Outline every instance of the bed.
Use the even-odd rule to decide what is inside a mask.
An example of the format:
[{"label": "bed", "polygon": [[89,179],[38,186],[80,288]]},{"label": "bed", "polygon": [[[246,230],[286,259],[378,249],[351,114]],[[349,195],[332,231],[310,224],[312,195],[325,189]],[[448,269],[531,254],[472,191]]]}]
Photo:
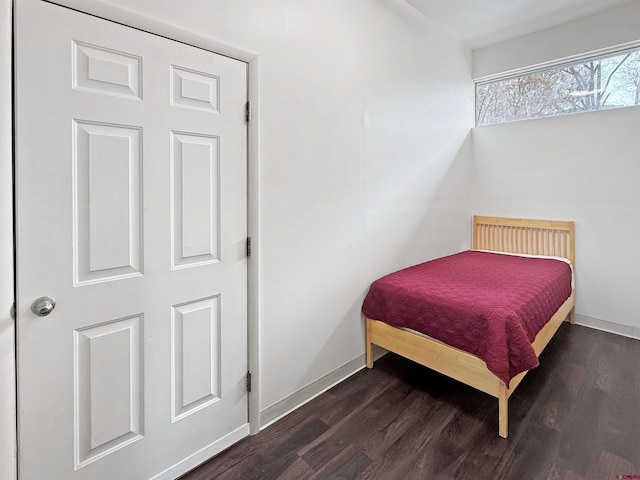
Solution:
[{"label": "bed", "polygon": [[[537,365],[537,359],[567,316],[574,324],[575,308],[575,290],[573,280],[573,270],[575,263],[574,222],[474,216],[472,250],[403,270],[382,278],[373,283],[363,306],[366,324],[366,361],[368,369],[373,367],[373,345],[377,345],[498,398],[498,434],[505,439],[508,434],[508,400],[529,370]],[[506,357],[510,367],[505,371],[501,354],[496,362],[484,353],[495,351],[491,346],[495,339],[489,336],[486,340],[480,337],[477,348],[458,345],[456,336],[449,336],[450,340],[440,340],[438,333],[428,335],[413,327],[412,316],[418,317],[424,314],[423,300],[414,295],[421,289],[412,287],[413,278],[434,272],[454,272],[463,261],[470,261],[469,270],[476,263],[489,262],[497,268],[519,268],[527,272],[537,270],[530,265],[545,265],[549,272],[540,267],[540,275],[547,276],[561,292],[553,293],[545,287],[520,303],[525,306],[536,302],[536,315],[545,317],[536,325],[516,328],[512,317],[520,314],[509,309],[492,308],[491,315],[503,315],[506,327],[496,327],[497,317],[486,320],[488,327],[478,328],[481,333],[504,335],[506,339],[498,338],[498,342],[506,342],[505,349],[523,353],[523,359]],[[405,288],[407,293],[399,293],[392,288],[376,295],[373,288],[382,289],[388,276],[387,284]],[[510,297],[510,286],[505,289],[503,284],[499,290],[509,303],[518,296]],[[456,294],[451,299],[451,316],[467,314],[456,310]],[[552,279],[552,274],[565,276],[568,269],[570,281]],[[408,327],[399,322],[395,317],[406,318]],[[438,318],[447,317],[448,313],[438,310]],[[440,298],[437,306],[448,303]],[[488,299],[494,292],[484,291]],[[401,314],[396,315],[398,309],[407,309]],[[399,281],[394,275],[404,275]],[[513,291],[519,290],[514,282]]]}]

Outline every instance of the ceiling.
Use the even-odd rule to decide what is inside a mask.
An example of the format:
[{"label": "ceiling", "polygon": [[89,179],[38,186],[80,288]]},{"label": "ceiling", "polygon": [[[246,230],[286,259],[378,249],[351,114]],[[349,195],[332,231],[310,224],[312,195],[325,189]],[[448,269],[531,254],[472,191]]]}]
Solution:
[{"label": "ceiling", "polygon": [[405,0],[430,19],[441,26],[468,47],[473,49],[502,41],[610,9],[625,4],[634,3],[639,0]]}]

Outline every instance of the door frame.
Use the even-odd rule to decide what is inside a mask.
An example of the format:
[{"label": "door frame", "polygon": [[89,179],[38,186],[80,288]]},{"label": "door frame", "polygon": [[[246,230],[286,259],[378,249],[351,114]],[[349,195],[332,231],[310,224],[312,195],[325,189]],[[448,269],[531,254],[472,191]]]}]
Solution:
[{"label": "door frame", "polygon": [[[18,0],[0,0],[0,221],[2,225],[0,232],[0,393],[0,478],[17,479],[17,452],[15,323],[9,314],[15,298],[14,283],[14,232],[13,169],[13,121],[14,111],[12,86],[13,74],[12,61],[13,51],[13,7]],[[260,418],[259,311],[259,268],[260,264],[259,213],[259,72],[260,57],[255,53],[234,47],[216,39],[201,36],[172,25],[91,0],[43,0],[153,34],[200,48],[247,63],[248,99],[251,103],[251,120],[248,124],[247,134],[248,174],[247,182],[248,202],[248,234],[252,239],[252,250],[248,262],[248,363],[252,376],[253,387],[249,397],[248,415],[251,434],[257,433],[261,426]]]},{"label": "door frame", "polygon": [[12,11],[12,0],[0,0],[0,223],[0,379],[0,478],[15,479],[17,475],[16,387],[15,338],[15,324],[11,315],[11,309],[14,302],[14,258],[13,217],[13,144],[12,53],[13,24]]}]

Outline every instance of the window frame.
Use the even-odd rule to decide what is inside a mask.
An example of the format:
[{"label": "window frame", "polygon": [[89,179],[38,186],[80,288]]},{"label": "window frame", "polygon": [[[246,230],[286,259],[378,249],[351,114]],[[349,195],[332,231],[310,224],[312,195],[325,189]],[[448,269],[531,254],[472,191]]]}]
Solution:
[{"label": "window frame", "polygon": [[[483,124],[478,124],[478,87],[484,85],[506,81],[524,77],[535,74],[548,72],[554,70],[560,70],[568,67],[582,64],[587,62],[609,58],[616,56],[621,56],[627,53],[640,52],[640,40],[623,44],[591,51],[554,60],[543,62],[514,69],[473,78],[474,88],[474,127],[478,127],[503,124],[543,118],[551,118],[579,113],[585,113],[606,110],[602,109],[579,112],[573,112],[554,115],[507,121]],[[640,104],[618,107],[612,109],[640,106]]]}]

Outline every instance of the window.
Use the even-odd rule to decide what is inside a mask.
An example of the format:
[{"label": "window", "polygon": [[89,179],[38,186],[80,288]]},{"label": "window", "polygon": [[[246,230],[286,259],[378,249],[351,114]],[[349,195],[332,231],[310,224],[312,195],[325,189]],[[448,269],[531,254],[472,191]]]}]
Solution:
[{"label": "window", "polygon": [[566,64],[513,77],[505,78],[476,84],[476,125],[494,124],[535,118],[555,116],[636,105],[640,105],[640,48],[604,56],[589,58],[576,63]]}]

